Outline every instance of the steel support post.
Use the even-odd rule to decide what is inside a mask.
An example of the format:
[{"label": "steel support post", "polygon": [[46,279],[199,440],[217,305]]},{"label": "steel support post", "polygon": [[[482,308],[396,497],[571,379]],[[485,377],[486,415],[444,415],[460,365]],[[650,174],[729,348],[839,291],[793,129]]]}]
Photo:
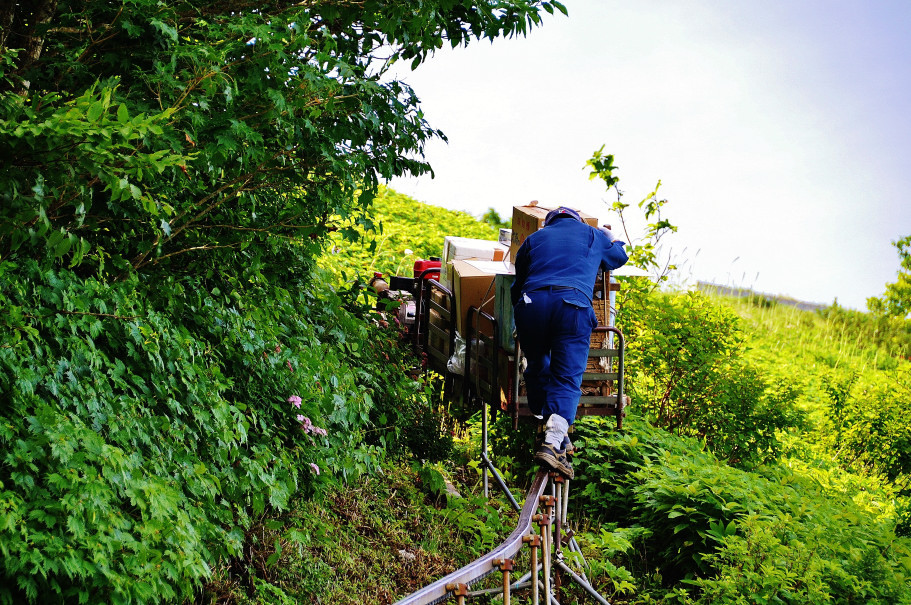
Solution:
[{"label": "steel support post", "polygon": [[554,517],[555,521],[554,530],[554,537],[555,553],[562,553],[562,530],[565,519],[563,515],[564,507],[563,501],[564,493],[563,485],[565,481],[565,477],[558,473],[553,473],[551,478],[555,495],[554,504]]},{"label": "steel support post", "polygon": [[502,477],[488,457],[483,452],[480,457],[485,469],[485,487],[486,485],[486,473],[488,469],[496,481],[501,490],[507,498],[515,511],[519,512],[521,508],[515,499]]},{"label": "steel support post", "polygon": [[468,594],[468,586],[463,583],[455,583],[453,584],[447,584],[445,588],[453,594],[457,599],[458,605],[465,605],[465,600]]},{"label": "steel support post", "polygon": [[533,605],[539,605],[539,595],[538,550],[541,546],[542,541],[540,535],[531,534],[523,537],[523,542],[530,545],[531,551],[531,572],[532,578],[531,582],[532,592],[532,601]]},{"label": "steel support post", "polygon": [[[482,450],[481,455],[483,460],[487,460],[488,444],[488,406],[485,400],[482,405]],[[486,464],[482,469],[483,485],[483,492],[485,499],[489,498],[488,477],[488,469]],[[468,380],[469,376],[466,376],[466,380]]]},{"label": "steel support post", "polygon": [[510,577],[510,573],[514,568],[514,559],[505,558],[503,559],[494,559],[493,566],[498,568],[503,573],[502,585],[504,605],[510,605],[511,590]]},{"label": "steel support post", "polygon": [[602,605],[609,605],[611,604],[593,588],[588,582],[583,579],[562,561],[558,560],[555,564],[564,571],[599,603]]},{"label": "steel support post", "polygon": [[545,514],[536,514],[533,520],[538,523],[542,542],[543,575],[545,596],[549,598],[550,592],[550,525],[551,522],[549,516]]}]

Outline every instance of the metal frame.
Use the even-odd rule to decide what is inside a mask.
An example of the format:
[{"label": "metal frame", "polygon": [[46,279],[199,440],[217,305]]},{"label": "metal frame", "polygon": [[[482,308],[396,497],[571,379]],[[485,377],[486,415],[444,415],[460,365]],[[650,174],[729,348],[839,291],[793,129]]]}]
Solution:
[{"label": "metal frame", "polygon": [[[448,400],[455,391],[455,377],[448,371],[447,364],[454,350],[456,329],[455,324],[456,317],[455,298],[453,292],[434,279],[428,279],[421,282],[416,304],[416,316],[414,340],[417,350],[426,354],[426,368],[440,374],[444,378],[443,399]],[[435,312],[440,318],[440,325],[430,322],[431,312]],[[441,301],[434,300],[434,294],[438,295]],[[446,343],[442,348],[437,343]]]},{"label": "metal frame", "polygon": [[[526,590],[531,593],[532,605],[540,605],[542,600],[549,605],[559,605],[565,580],[575,582],[601,605],[611,605],[591,585],[584,570],[589,567],[571,531],[567,529],[567,517],[570,482],[559,474],[548,470],[539,470],[520,510],[516,529],[498,546],[469,564],[400,600],[396,605],[433,605],[454,598],[462,605],[468,597],[490,597],[501,594],[505,605],[509,604],[513,591]],[[511,573],[516,570],[516,556],[525,545],[531,549],[528,572],[515,581],[511,581]],[[471,591],[470,586],[498,571],[503,574],[500,587]],[[581,568],[574,570],[568,563],[564,547],[581,559]]]},{"label": "metal frame", "polygon": [[511,559],[523,546],[523,537],[530,534],[539,501],[548,483],[548,473],[541,470],[536,476],[521,511],[516,529],[499,546],[475,561],[399,601],[396,605],[426,605],[442,602],[456,595],[459,584],[470,585],[484,578],[495,570],[493,562],[497,559]]},{"label": "metal frame", "polygon": [[[416,306],[413,344],[417,352],[427,354],[427,369],[439,372],[445,379],[443,396],[445,400],[460,392],[466,405],[480,401],[482,417],[482,448],[481,455],[484,495],[488,497],[488,472],[520,515],[517,527],[502,544],[477,560],[399,601],[398,605],[424,605],[440,603],[455,597],[461,605],[468,597],[501,592],[492,588],[469,593],[469,586],[497,571],[503,572],[502,590],[504,603],[508,605],[511,591],[521,589],[530,589],[534,605],[538,605],[541,594],[548,605],[558,603],[563,579],[573,580],[601,604],[608,603],[589,583],[584,571],[578,572],[569,567],[563,553],[564,546],[581,557],[581,551],[566,523],[570,481],[553,472],[539,470],[521,508],[488,455],[488,416],[491,405],[495,409],[501,405],[500,356],[509,354],[499,348],[499,325],[494,317],[471,306],[467,315],[465,372],[460,390],[455,388],[455,377],[448,369],[448,361],[455,348],[457,303],[453,292],[434,279],[424,279],[423,275],[414,281]],[[610,358],[610,372],[584,372],[583,381],[602,382],[599,396],[582,395],[577,415],[615,415],[620,429],[628,397],[624,393],[624,365],[625,343],[622,332],[611,325],[600,325],[593,331],[606,333],[607,348],[590,349],[589,358]],[[507,409],[511,409],[516,425],[520,415],[528,415],[527,398],[518,396],[520,344],[517,340],[515,355],[506,357],[512,366],[505,389]],[[510,582],[510,574],[514,569],[514,555],[527,543],[531,549],[531,570],[515,582]],[[610,324],[608,296],[609,272],[602,275],[602,295],[605,303],[604,324]],[[441,318],[435,325],[430,322],[432,310]],[[544,494],[549,482],[551,495]],[[535,533],[533,524],[538,524],[539,532]],[[543,562],[538,563],[539,549]],[[535,514],[542,506],[545,512]],[[543,582],[538,580],[543,570]]]},{"label": "metal frame", "polygon": [[[629,398],[624,392],[624,372],[625,342],[622,332],[617,328],[605,326],[597,326],[593,332],[605,332],[615,336],[617,345],[609,348],[590,349],[589,358],[611,358],[617,361],[615,371],[605,372],[583,372],[583,382],[597,381],[603,383],[599,388],[602,392],[597,395],[581,395],[576,416],[616,416],[618,423],[618,428],[622,428],[622,421]],[[510,406],[515,427],[520,417],[529,417],[533,415],[528,407],[528,399],[526,395],[519,395],[520,373],[519,363],[514,362],[511,383],[510,381],[511,397]],[[517,341],[515,359],[521,359],[521,347]],[[611,385],[617,385],[613,389]]]},{"label": "metal frame", "polygon": [[[494,317],[472,306],[467,312],[465,379],[463,384],[465,401],[469,402],[477,400],[481,401],[482,415],[482,447],[481,452],[483,492],[486,498],[489,493],[488,472],[493,476],[499,487],[516,511],[520,509],[511,491],[488,455],[489,449],[489,429],[488,418],[491,405],[495,407],[500,402],[499,365],[499,325]],[[490,329],[488,334],[479,328],[483,320]],[[476,316],[478,326],[474,325]]]}]

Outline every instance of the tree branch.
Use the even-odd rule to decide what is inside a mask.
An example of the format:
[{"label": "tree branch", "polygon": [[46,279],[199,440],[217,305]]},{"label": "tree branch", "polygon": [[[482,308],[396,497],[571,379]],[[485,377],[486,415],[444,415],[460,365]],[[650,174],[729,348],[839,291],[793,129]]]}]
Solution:
[{"label": "tree branch", "polygon": [[118,319],[119,320],[130,320],[139,319],[141,316],[122,316],[114,314],[102,313],[85,312],[61,310],[55,310],[46,315],[35,315],[23,313],[23,316],[33,319],[46,319],[58,314],[67,315],[78,315],[98,317]]},{"label": "tree branch", "polygon": [[204,245],[192,247],[176,251],[156,258],[151,261],[151,264],[157,264],[167,258],[181,254],[199,250],[208,250],[230,248],[235,248],[239,246],[239,242],[234,244],[222,245]]}]

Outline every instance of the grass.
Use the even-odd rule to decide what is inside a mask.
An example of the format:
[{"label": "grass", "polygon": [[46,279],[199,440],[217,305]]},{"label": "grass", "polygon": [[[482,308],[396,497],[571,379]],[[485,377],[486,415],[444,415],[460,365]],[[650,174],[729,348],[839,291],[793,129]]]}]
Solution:
[{"label": "grass", "polygon": [[878,341],[871,336],[877,328],[872,325],[873,319],[865,314],[854,312],[817,312],[801,310],[791,306],[775,304],[761,297],[732,298],[718,297],[719,301],[731,306],[744,319],[750,335],[750,356],[765,368],[769,375],[778,380],[788,380],[802,385],[805,397],[800,403],[809,413],[818,414],[826,401],[820,389],[820,377],[839,373],[846,376],[852,374],[890,375],[896,372],[907,371],[908,365],[901,346]]},{"label": "grass", "polygon": [[[479,474],[469,460],[476,458],[480,440],[476,421],[463,426],[453,457],[433,468],[451,477],[465,497],[455,501],[436,495],[415,463],[391,465],[384,475],[365,478],[352,485],[333,487],[316,499],[299,501],[286,516],[265,520],[251,531],[251,546],[241,559],[222,565],[198,602],[249,605],[256,603],[392,603],[487,552],[513,529],[515,516],[496,493],[490,502],[481,497]],[[821,312],[805,311],[758,296],[742,298],[716,298],[742,316],[749,343],[748,355],[772,385],[786,383],[795,387],[799,405],[810,419],[806,432],[780,436],[787,446],[780,463],[834,492],[851,496],[855,503],[881,517],[895,517],[893,491],[877,476],[849,472],[820,437],[831,417],[833,394],[842,377],[865,373],[885,381],[907,374],[911,364],[901,359],[911,338],[890,340],[863,314],[837,309]],[[339,239],[336,259],[348,274],[378,270],[399,274],[407,269],[402,259],[436,254],[444,235],[461,234],[461,224],[471,222],[471,217],[443,213],[388,190],[380,196],[383,226],[373,249]],[[635,578],[620,565],[635,536],[629,530],[577,519],[582,546],[594,568],[593,578],[614,602],[649,603],[649,584],[661,584],[647,573]],[[527,437],[506,429],[502,421],[491,426],[495,462],[519,495],[527,477]],[[573,595],[566,602],[589,602],[581,595]],[[433,217],[421,219],[423,211],[433,212]],[[499,573],[486,580],[495,584]]]},{"label": "grass", "polygon": [[[802,310],[787,305],[769,304],[758,298],[718,298],[733,307],[746,323],[750,346],[749,354],[773,383],[785,381],[798,387],[798,404],[807,414],[809,424],[805,432],[779,436],[786,445],[783,461],[798,474],[814,477],[819,483],[841,493],[850,494],[856,503],[877,514],[895,516],[894,486],[877,472],[860,472],[847,468],[844,453],[831,449],[831,436],[826,434],[838,419],[835,405],[849,401],[862,401],[866,396],[864,388],[872,384],[890,385],[893,392],[908,392],[906,385],[911,377],[911,363],[906,359],[900,342],[877,342],[871,335],[875,319],[869,315],[835,309],[818,312]],[[869,401],[870,406],[877,406],[877,402]]]},{"label": "grass", "polygon": [[355,605],[392,603],[475,559],[511,532],[514,516],[498,498],[488,502],[475,493],[479,488],[475,473],[466,467],[461,467],[459,488],[465,497],[458,500],[431,493],[415,469],[406,464],[394,464],[382,475],[364,478],[351,485],[337,485],[316,498],[299,500],[285,516],[268,515],[250,530],[247,551],[237,560],[223,563],[197,599],[197,603],[228,605],[304,603]]}]

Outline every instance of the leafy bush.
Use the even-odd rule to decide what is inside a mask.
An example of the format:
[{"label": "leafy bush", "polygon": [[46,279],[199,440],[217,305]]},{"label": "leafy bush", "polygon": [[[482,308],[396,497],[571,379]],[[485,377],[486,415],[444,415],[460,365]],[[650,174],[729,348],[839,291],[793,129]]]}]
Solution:
[{"label": "leafy bush", "polygon": [[772,517],[752,513],[737,522],[737,533],[715,537],[721,546],[717,552],[706,556],[705,561],[718,570],[714,577],[697,579],[693,583],[701,591],[695,602],[701,604],[743,603],[747,594],[751,603],[777,603],[796,604],[829,602],[840,603],[866,603],[884,605],[909,602],[911,598],[911,566],[906,562],[911,551],[907,542],[895,541],[888,528],[874,522],[861,512],[841,512],[836,506],[821,505],[797,518],[788,513]]},{"label": "leafy bush", "polygon": [[[363,438],[375,409],[395,410],[422,396],[417,384],[408,377],[394,338],[341,308],[342,300],[332,294],[245,284],[235,278],[209,281],[178,277],[148,285],[135,277],[115,284],[80,278],[68,270],[48,271],[29,261],[19,266],[4,262],[0,303],[6,311],[0,345],[0,396],[7,404],[0,414],[0,505],[1,599],[6,602],[42,599],[116,602],[177,600],[187,598],[209,574],[216,561],[240,555],[252,520],[269,511],[285,509],[294,496],[305,495],[328,477],[343,479],[377,469],[382,437],[369,444]],[[394,439],[398,428],[384,427]]]},{"label": "leafy bush", "polygon": [[905,602],[911,598],[911,541],[894,537],[895,522],[853,502],[851,494],[797,474],[785,465],[765,467],[759,472],[747,472],[727,466],[691,440],[683,439],[647,425],[637,418],[629,418],[624,432],[610,432],[610,424],[600,419],[585,419],[577,423],[577,440],[584,454],[577,463],[577,474],[586,487],[573,503],[582,515],[610,522],[615,529],[629,528],[636,537],[632,547],[615,551],[615,565],[625,565],[637,576],[653,575],[667,588],[680,592],[680,582],[685,580],[697,588],[689,590],[697,602],[742,603],[747,596],[757,602],[805,603],[810,602]]},{"label": "leafy bush", "polygon": [[[233,3],[163,3],[151,0],[114,4],[100,0],[40,0],[6,6],[0,41],[0,153],[0,257],[15,253],[33,258],[65,259],[88,273],[120,275],[130,270],[198,275],[213,268],[240,270],[247,259],[265,253],[296,259],[294,248],[301,239],[324,236],[333,216],[363,215],[380,180],[431,171],[422,154],[427,140],[445,137],[426,122],[416,94],[406,83],[389,75],[390,65],[407,60],[414,70],[444,44],[457,47],[478,39],[523,34],[541,23],[543,12],[566,11],[558,1],[514,0],[499,3],[496,10],[480,10],[472,0],[434,3],[433,9],[414,13],[389,0],[265,4],[254,9]],[[353,195],[359,185],[367,192],[358,198]]]},{"label": "leafy bush", "polygon": [[905,490],[905,494],[911,496],[911,429],[907,416],[908,405],[911,400],[911,390],[908,386],[908,377],[897,372],[891,375],[868,374],[850,375],[846,381],[839,383],[836,378],[830,378],[826,383],[830,399],[829,412],[824,430],[820,432],[820,440],[838,456],[847,467],[872,473],[881,473],[889,480]]},{"label": "leafy bush", "polygon": [[739,319],[732,310],[699,293],[690,292],[678,295],[657,293],[638,297],[635,305],[626,307],[619,321],[627,338],[628,389],[635,405],[640,406],[644,414],[657,425],[680,434],[697,435],[706,440],[712,451],[732,463],[751,464],[775,459],[780,448],[775,433],[779,430],[799,425],[802,419],[792,404],[796,394],[786,385],[768,385],[759,372],[742,358],[746,338]]}]

